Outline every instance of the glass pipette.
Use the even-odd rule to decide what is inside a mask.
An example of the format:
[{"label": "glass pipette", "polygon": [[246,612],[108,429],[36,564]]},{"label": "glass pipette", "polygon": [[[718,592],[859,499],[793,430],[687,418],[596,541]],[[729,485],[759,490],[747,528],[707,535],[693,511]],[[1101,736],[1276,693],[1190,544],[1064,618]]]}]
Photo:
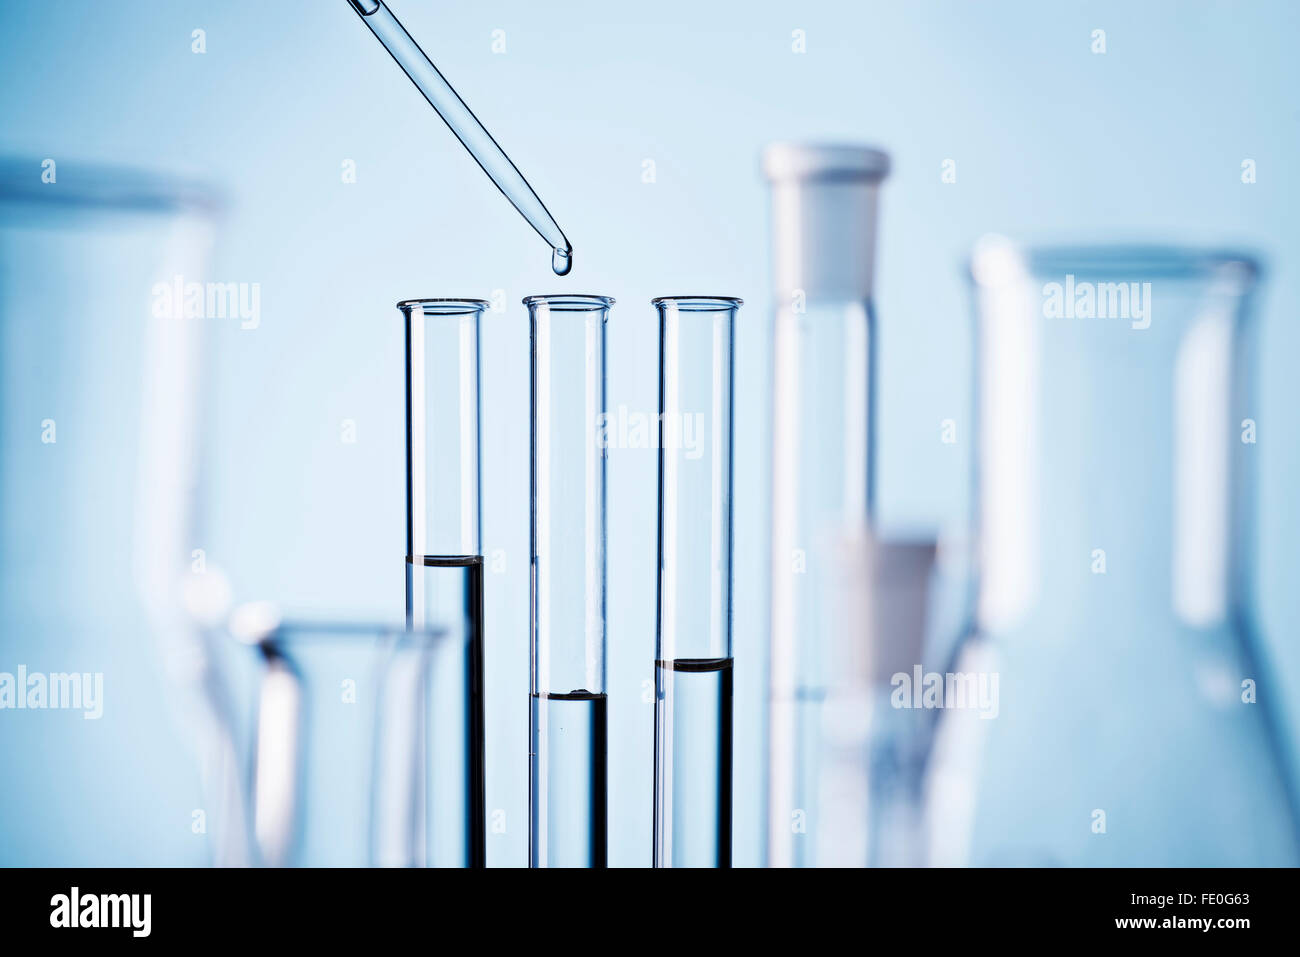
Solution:
[{"label": "glass pipette", "polygon": [[572,247],[557,223],[517,168],[396,18],[381,0],[347,0],[350,4],[486,173],[526,220],[553,249],[552,266],[555,273],[561,276],[568,274],[572,265]]}]

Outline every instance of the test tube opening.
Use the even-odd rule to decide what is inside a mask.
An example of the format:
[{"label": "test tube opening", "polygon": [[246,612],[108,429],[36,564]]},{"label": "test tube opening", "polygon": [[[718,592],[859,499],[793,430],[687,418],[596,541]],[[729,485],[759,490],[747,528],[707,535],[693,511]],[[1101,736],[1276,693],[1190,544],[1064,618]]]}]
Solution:
[{"label": "test tube opening", "polygon": [[532,311],[545,309],[550,312],[603,312],[602,321],[607,320],[609,308],[615,304],[615,300],[611,297],[589,294],[545,294],[525,297],[521,302]]},{"label": "test tube opening", "polygon": [[669,296],[652,299],[652,305],[661,309],[674,309],[684,312],[732,312],[744,304],[742,299],[731,297],[705,296]]}]

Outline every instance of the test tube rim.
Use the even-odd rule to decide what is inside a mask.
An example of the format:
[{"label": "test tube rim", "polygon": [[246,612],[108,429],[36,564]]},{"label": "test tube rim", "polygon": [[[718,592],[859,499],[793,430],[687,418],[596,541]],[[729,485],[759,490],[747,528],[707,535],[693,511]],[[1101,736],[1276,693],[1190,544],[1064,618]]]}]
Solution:
[{"label": "test tube rim", "polygon": [[742,298],[719,296],[686,295],[657,297],[651,301],[652,307],[661,308],[667,305],[674,305],[679,312],[716,312],[733,311],[745,304]]},{"label": "test tube rim", "polygon": [[521,302],[530,309],[535,305],[544,304],[552,311],[589,312],[607,309],[615,304],[615,298],[593,294],[544,294],[525,296]]},{"label": "test tube rim", "polygon": [[399,301],[395,307],[404,314],[408,314],[418,308],[427,316],[453,316],[480,313],[490,307],[490,303],[486,300],[467,298],[425,298]]}]

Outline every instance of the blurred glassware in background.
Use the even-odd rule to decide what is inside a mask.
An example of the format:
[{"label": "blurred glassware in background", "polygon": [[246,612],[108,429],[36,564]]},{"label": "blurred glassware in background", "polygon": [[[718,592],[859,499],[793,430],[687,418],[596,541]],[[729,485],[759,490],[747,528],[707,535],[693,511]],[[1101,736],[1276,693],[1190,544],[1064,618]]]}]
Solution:
[{"label": "blurred glassware in background", "polygon": [[826,845],[820,832],[823,712],[836,645],[863,635],[860,626],[837,618],[849,606],[843,593],[863,584],[847,580],[839,565],[865,539],[874,515],[875,322],[872,301],[879,185],[890,169],[888,155],[870,147],[780,143],[765,149],[762,164],[772,190],[774,328],[771,583],[766,861],[770,866],[809,866],[817,863],[817,847]]},{"label": "blurred glassware in background", "polygon": [[975,499],[978,564],[972,635],[957,671],[999,677],[1001,705],[992,721],[971,710],[944,710],[931,786],[934,863],[1102,865],[1295,865],[1298,853],[1295,808],[1278,716],[1279,694],[1250,630],[1254,441],[1254,366],[1249,308],[1259,269],[1251,259],[1231,252],[1121,247],[1024,249],[991,237],[979,244],[972,260],[977,332]]},{"label": "blurred glassware in background", "polygon": [[392,626],[323,622],[282,622],[275,606],[259,602],[240,606],[231,616],[230,633],[259,650],[263,666],[258,684],[255,736],[248,786],[260,863],[269,866],[424,866],[435,862],[436,819],[444,810],[437,801],[442,776],[452,776],[454,789],[464,787],[459,767],[436,764],[428,745],[433,727],[443,719],[437,677],[443,632]]},{"label": "blurred glassware in background", "polygon": [[[205,188],[142,172],[51,160],[13,159],[0,161],[0,606],[5,663],[53,673],[102,673],[107,700],[101,721],[86,724],[80,714],[33,713],[0,722],[0,749],[14,766],[41,770],[9,790],[3,807],[5,864],[192,861],[207,832],[216,864],[239,864],[248,860],[228,696],[209,633],[190,618],[186,604],[221,616],[228,589],[203,550],[197,532],[205,310],[190,310],[170,295],[177,284],[205,280],[219,201]],[[203,802],[176,765],[196,743]],[[180,734],[163,705],[169,699],[182,718]]]},{"label": "blurred glassware in background", "polygon": [[816,864],[823,867],[875,867],[920,866],[926,862],[923,792],[923,775],[933,723],[931,716],[899,691],[902,675],[909,687],[917,670],[928,671],[926,651],[936,545],[931,541],[886,542],[864,529],[841,538],[834,573],[830,665],[822,714],[817,801]]}]

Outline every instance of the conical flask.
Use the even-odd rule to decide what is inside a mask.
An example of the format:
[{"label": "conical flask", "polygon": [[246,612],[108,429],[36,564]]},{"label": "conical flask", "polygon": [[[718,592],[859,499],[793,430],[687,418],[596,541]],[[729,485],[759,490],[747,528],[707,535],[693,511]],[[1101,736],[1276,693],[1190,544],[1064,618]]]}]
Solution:
[{"label": "conical flask", "polygon": [[1276,719],[1280,700],[1250,623],[1250,517],[1254,509],[1251,473],[1256,455],[1249,303],[1259,270],[1251,258],[1230,252],[1139,248],[1028,249],[990,238],[978,246],[972,265],[976,313],[975,519],[979,569],[972,616],[973,636],[957,669],[996,679],[998,705],[983,712],[946,708],[931,786],[939,863],[1181,866],[1297,864],[1297,834],[1287,750]]}]

